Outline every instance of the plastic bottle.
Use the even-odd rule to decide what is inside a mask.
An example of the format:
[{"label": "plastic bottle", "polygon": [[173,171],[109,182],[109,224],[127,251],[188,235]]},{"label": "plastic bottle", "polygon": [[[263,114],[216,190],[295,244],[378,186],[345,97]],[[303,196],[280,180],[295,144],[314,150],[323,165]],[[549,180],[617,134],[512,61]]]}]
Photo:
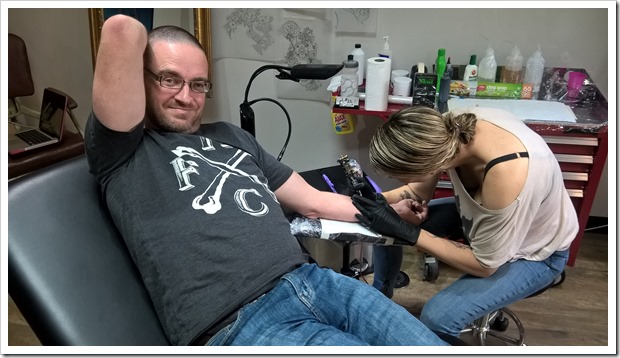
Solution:
[{"label": "plastic bottle", "polygon": [[540,44],[539,44],[537,49],[529,58],[526,64],[526,69],[524,78],[523,83],[529,83],[533,85],[533,93],[537,93],[539,92],[544,70],[545,61],[542,55],[542,50]]},{"label": "plastic bottle", "polygon": [[447,71],[446,71],[440,80],[440,85],[441,89],[438,96],[439,96],[439,103],[443,103],[447,102],[450,97],[449,97],[451,78],[449,75]]},{"label": "plastic bottle", "polygon": [[362,84],[365,77],[365,66],[364,68],[365,60],[365,54],[361,47],[361,44],[355,44],[355,48],[354,49],[351,53],[353,55],[353,59],[358,62],[358,68],[357,72],[358,78],[358,85]]},{"label": "plastic bottle", "polygon": [[494,51],[490,46],[486,51],[486,55],[480,62],[478,70],[478,82],[496,82],[497,67],[497,63],[494,55]]},{"label": "plastic bottle", "polygon": [[436,92],[439,93],[440,91],[440,84],[441,78],[442,78],[445,71],[447,62],[446,63],[445,50],[443,47],[438,50],[438,54],[436,60],[436,67],[437,81]]},{"label": "plastic bottle", "polygon": [[518,47],[515,45],[510,54],[507,56],[505,64],[500,75],[500,82],[507,83],[522,83],[523,65],[523,57]]},{"label": "plastic bottle", "polygon": [[442,78],[447,76],[448,77],[451,79],[453,78],[453,69],[451,63],[451,59],[449,56],[446,65],[446,69],[444,75]]},{"label": "plastic bottle", "polygon": [[392,56],[392,52],[389,45],[389,36],[385,36],[383,37],[384,41],[383,48],[378,54],[379,57],[391,58]]},{"label": "plastic bottle", "polygon": [[[343,62],[344,67],[341,72],[341,76],[340,97],[342,97],[345,102],[343,106],[348,107],[353,107],[357,105],[359,100],[358,93],[358,78],[357,71],[359,67],[358,62],[354,59],[352,54],[349,54],[347,60]],[[349,106],[349,102],[351,105]]]},{"label": "plastic bottle", "polygon": [[463,81],[477,81],[478,70],[478,66],[476,64],[476,57],[478,57],[474,54],[470,56],[470,60],[468,65],[466,66],[463,77]]}]

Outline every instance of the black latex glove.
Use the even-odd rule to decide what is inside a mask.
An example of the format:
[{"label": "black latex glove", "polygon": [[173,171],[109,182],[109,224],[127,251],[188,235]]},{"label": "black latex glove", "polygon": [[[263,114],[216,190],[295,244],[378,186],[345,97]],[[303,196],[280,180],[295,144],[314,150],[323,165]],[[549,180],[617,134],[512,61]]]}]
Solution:
[{"label": "black latex glove", "polygon": [[420,228],[402,219],[398,214],[388,203],[382,194],[376,194],[375,201],[359,195],[352,195],[353,205],[359,210],[361,214],[356,214],[356,216],[363,225],[379,233],[384,235],[402,239],[414,245],[416,244],[420,233]]},{"label": "black latex glove", "polygon": [[351,196],[357,194],[370,199],[374,200],[376,196],[376,192],[373,186],[368,182],[366,177],[356,180],[357,184],[355,188],[351,180],[347,180],[347,185],[351,193]]}]

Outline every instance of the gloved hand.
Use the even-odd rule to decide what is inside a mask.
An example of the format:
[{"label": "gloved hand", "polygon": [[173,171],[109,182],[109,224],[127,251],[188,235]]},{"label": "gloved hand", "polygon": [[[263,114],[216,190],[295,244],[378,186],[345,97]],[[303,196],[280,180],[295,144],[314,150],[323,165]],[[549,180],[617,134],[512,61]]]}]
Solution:
[{"label": "gloved hand", "polygon": [[359,195],[353,195],[352,200],[355,207],[359,210],[361,214],[356,214],[356,216],[363,225],[379,233],[384,235],[402,239],[414,245],[416,244],[420,233],[420,228],[414,225],[409,223],[400,217],[396,211],[388,204],[385,198],[382,194],[376,194],[375,201]]},{"label": "gloved hand", "polygon": [[352,196],[357,194],[372,200],[376,197],[376,191],[374,187],[368,182],[368,178],[365,176],[360,179],[356,179],[357,185],[354,187],[353,183],[349,180],[347,180],[347,185],[350,191]]}]

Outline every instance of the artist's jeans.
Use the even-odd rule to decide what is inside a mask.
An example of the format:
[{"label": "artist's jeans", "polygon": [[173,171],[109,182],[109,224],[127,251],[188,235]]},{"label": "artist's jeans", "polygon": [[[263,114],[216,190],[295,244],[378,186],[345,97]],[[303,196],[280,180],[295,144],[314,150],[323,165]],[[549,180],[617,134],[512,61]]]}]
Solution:
[{"label": "artist's jeans", "polygon": [[[501,265],[494,274],[487,278],[465,275],[434,296],[424,305],[420,319],[426,325],[434,331],[458,336],[463,328],[485,314],[520,300],[550,285],[563,271],[568,259],[569,250],[556,252],[544,261],[535,261],[519,260]],[[390,297],[393,291],[394,283],[402,262],[402,247],[392,246],[375,246],[373,251],[374,277],[373,286],[378,289],[387,285],[386,295]],[[452,235],[460,228],[461,223],[453,198],[447,198],[429,201],[429,220],[422,227],[436,235],[444,237]]]},{"label": "artist's jeans", "polygon": [[420,319],[430,328],[438,332],[446,333],[457,337],[463,328],[486,313],[493,311],[525,298],[530,295],[550,285],[562,272],[568,259],[569,250],[556,252],[544,261],[535,261],[519,260],[501,265],[494,274],[486,278],[482,278],[470,275],[465,275],[434,296],[424,305]]},{"label": "artist's jeans", "polygon": [[245,306],[240,310],[237,320],[217,333],[207,344],[212,345],[328,345],[335,346],[360,345],[447,345],[405,309],[392,301],[365,283],[313,264],[306,264],[282,277],[278,285],[256,301]]}]

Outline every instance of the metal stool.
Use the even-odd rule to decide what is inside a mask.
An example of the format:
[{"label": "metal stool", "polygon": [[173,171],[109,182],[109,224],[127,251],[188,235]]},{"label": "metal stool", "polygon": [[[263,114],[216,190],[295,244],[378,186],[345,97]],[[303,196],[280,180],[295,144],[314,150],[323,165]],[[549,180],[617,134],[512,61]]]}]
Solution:
[{"label": "metal stool", "polygon": [[[504,307],[480,317],[467,327],[461,331],[461,335],[464,333],[471,333],[476,337],[478,344],[482,346],[486,345],[487,335],[497,338],[505,342],[513,345],[524,346],[525,332],[523,325],[516,314],[508,308]],[[535,297],[548,289],[560,285],[565,279],[565,271],[563,271],[550,285],[525,298]],[[509,325],[509,319],[513,321],[516,326],[518,333],[518,337],[512,337],[504,333],[507,329]]]}]

